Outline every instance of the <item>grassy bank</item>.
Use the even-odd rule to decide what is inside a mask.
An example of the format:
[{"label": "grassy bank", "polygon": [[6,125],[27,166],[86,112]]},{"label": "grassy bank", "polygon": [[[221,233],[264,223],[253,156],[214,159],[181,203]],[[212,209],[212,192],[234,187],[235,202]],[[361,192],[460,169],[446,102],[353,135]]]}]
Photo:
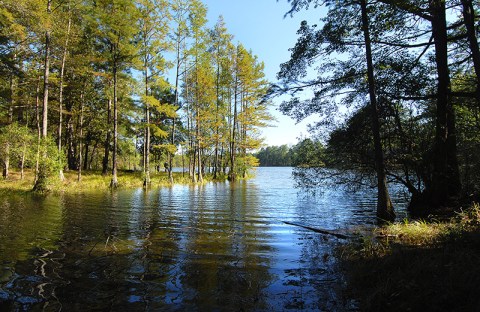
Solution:
[{"label": "grassy bank", "polygon": [[[71,171],[64,172],[65,178],[64,182],[57,179],[52,179],[51,184],[52,193],[59,193],[63,192],[70,193],[84,193],[82,192],[109,190],[111,179],[111,175],[104,176],[98,171],[87,171],[82,173],[81,180],[78,181],[77,172]],[[34,172],[30,170],[25,172],[24,180],[22,180],[19,172],[13,171],[6,180],[4,179],[0,180],[0,192],[7,192],[11,191],[22,192],[28,192],[32,190],[34,183]],[[132,188],[143,187],[143,177],[142,172],[120,171],[118,173],[119,188]],[[167,172],[159,172],[151,175],[151,188],[153,188],[171,185]],[[182,172],[173,172],[174,184],[190,184],[191,180],[188,175],[188,171],[184,176]],[[205,183],[213,180],[209,174],[204,177]]]},{"label": "grassy bank", "polygon": [[361,311],[480,311],[480,297],[478,293],[480,286],[480,205],[473,205],[473,207],[452,217],[448,222],[430,223],[419,221],[394,224],[376,229],[369,236],[339,248],[342,269],[346,272],[347,282],[347,296],[358,300]]}]

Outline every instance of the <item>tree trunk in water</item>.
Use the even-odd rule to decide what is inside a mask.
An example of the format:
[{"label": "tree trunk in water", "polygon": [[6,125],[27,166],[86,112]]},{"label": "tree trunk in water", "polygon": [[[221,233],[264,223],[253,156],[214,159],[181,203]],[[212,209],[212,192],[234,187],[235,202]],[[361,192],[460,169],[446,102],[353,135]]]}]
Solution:
[{"label": "tree trunk in water", "polygon": [[201,154],[200,142],[199,141],[198,154],[198,181],[199,183],[203,183],[202,165]]},{"label": "tree trunk in water", "polygon": [[234,103],[233,121],[231,133],[230,144],[230,166],[229,170],[228,179],[230,181],[234,181],[236,180],[235,155],[236,143],[235,145],[236,139],[237,117],[237,105],[238,89],[237,91],[238,83],[238,78],[236,78],[235,82],[234,99]]},{"label": "tree trunk in water", "polygon": [[197,177],[195,173],[196,163],[196,154],[197,150],[195,147],[193,150],[192,160],[191,158],[192,176],[192,181],[193,183],[197,183]]},{"label": "tree trunk in water", "polygon": [[[169,152],[169,157],[168,176],[169,180],[172,185],[174,183],[173,174],[173,159],[175,154]],[[176,124],[176,120],[174,117],[172,120],[172,128],[171,143],[174,147],[175,143],[175,133],[176,127],[175,122]]]},{"label": "tree trunk in water", "polygon": [[[180,73],[181,62],[180,57],[180,42],[177,41],[177,54],[176,58],[177,58],[176,68],[175,89],[175,107],[177,107],[178,109],[179,103],[179,92],[178,92]],[[173,164],[173,159],[174,155],[169,154],[169,178],[171,185],[174,182],[172,170]],[[175,146],[175,140],[176,122],[176,118],[173,118],[172,123],[172,129],[171,144]]]},{"label": "tree trunk in water", "polygon": [[[219,146],[219,123],[218,119],[220,103],[220,63],[217,59],[216,80],[216,100],[215,123],[215,148],[214,152],[213,175],[213,180],[217,179],[219,150],[218,152]],[[219,55],[219,49],[217,49],[217,55]]]},{"label": "tree trunk in water", "polygon": [[222,144],[220,155],[220,162],[222,170],[223,175],[225,176],[226,174],[226,167],[227,167],[226,163],[227,161],[223,158],[225,158],[224,151],[224,145]]},{"label": "tree trunk in water", "polygon": [[395,220],[395,214],[388,190],[387,186],[385,164],[380,134],[380,125],[377,100],[376,95],[376,89],[374,77],[373,66],[369,28],[366,0],[361,0],[362,24],[365,39],[366,57],[367,61],[368,79],[370,102],[371,109],[372,127],[375,150],[375,163],[377,175],[377,216],[380,220],[391,221]]},{"label": "tree trunk in water", "polygon": [[[243,178],[245,179],[247,175],[247,165],[245,157],[246,157],[246,150],[247,152],[246,145],[246,139],[247,135],[246,124],[244,121],[242,124],[241,122],[241,135],[242,149],[241,147],[243,162],[243,167],[241,171],[242,177]],[[245,101],[245,96],[244,92],[242,92],[241,101],[242,112],[245,116],[244,115],[245,120],[249,120],[249,117],[247,113],[247,108],[248,104],[246,100]]]},{"label": "tree trunk in water", "polygon": [[[198,162],[197,166],[198,174],[198,182],[201,183],[203,182],[202,170],[201,151],[200,129],[200,114],[199,109],[201,108],[197,108],[196,115],[196,134],[197,150]],[[198,96],[196,96],[197,98],[198,100]]]}]

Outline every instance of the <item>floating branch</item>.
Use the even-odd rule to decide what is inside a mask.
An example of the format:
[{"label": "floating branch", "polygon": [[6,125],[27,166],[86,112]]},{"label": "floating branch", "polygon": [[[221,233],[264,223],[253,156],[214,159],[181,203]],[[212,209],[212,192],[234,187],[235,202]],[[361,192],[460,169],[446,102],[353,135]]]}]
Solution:
[{"label": "floating branch", "polygon": [[284,223],[290,225],[299,227],[313,231],[319,233],[327,235],[331,235],[341,239],[349,239],[353,237],[349,236],[331,231],[323,229],[314,228],[309,226],[302,225],[290,222],[285,221],[281,221]]}]

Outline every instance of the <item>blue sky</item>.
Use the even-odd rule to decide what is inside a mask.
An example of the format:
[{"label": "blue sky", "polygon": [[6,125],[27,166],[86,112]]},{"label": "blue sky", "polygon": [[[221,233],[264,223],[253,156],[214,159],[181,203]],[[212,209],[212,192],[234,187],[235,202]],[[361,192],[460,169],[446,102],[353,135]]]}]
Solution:
[{"label": "blue sky", "polygon": [[[296,33],[303,19],[316,24],[321,16],[321,10],[312,8],[308,11],[298,12],[293,18],[289,16],[284,18],[284,14],[289,10],[290,4],[285,0],[228,0],[202,0],[208,6],[208,16],[209,24],[213,25],[221,14],[224,18],[228,30],[234,37],[234,42],[241,42],[247,49],[251,49],[265,64],[265,72],[268,80],[275,82],[280,63],[288,61],[291,53],[287,50],[295,45],[297,37]],[[307,135],[307,127],[308,121],[296,125],[293,120],[277,111],[275,107],[270,110],[278,121],[274,123],[275,127],[262,130],[266,145],[296,144],[298,137]],[[275,100],[275,106],[280,105],[280,100]]]}]

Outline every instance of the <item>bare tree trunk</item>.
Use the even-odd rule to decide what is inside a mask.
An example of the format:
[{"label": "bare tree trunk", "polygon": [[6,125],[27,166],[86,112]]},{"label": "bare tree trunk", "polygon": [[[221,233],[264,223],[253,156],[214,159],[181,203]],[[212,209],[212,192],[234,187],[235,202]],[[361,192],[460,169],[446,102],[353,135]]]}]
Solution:
[{"label": "bare tree trunk", "polygon": [[196,163],[196,159],[197,159],[196,155],[197,151],[196,147],[194,147],[191,161],[192,165],[192,181],[193,183],[197,183],[197,177],[195,173]]},{"label": "bare tree trunk", "polygon": [[106,138],[104,145],[104,155],[102,163],[102,175],[107,175],[108,170],[109,156],[111,140],[111,131],[110,127],[111,123],[111,117],[112,101],[110,97],[108,98],[107,113],[107,128],[108,126]]},{"label": "bare tree trunk", "polygon": [[89,156],[89,149],[90,145],[89,134],[87,134],[85,139],[84,146],[84,155],[83,166],[83,170],[88,170]]},{"label": "bare tree trunk", "polygon": [[[45,39],[44,74],[43,99],[42,124],[42,138],[45,139],[47,138],[48,126],[48,107],[49,85],[50,58],[50,48],[51,34],[48,28],[45,33]],[[38,174],[38,178],[35,184],[34,189],[36,191],[43,192],[48,191],[47,178],[46,158],[48,157],[46,152],[41,155],[42,160],[39,166]],[[47,5],[47,12],[49,16],[51,13],[51,4],[52,0],[48,0]]]},{"label": "bare tree trunk", "polygon": [[27,150],[27,146],[25,142],[23,145],[23,146],[21,162],[21,180],[24,180],[24,172],[25,158]]},{"label": "bare tree trunk", "polygon": [[117,165],[117,160],[118,138],[118,110],[117,87],[117,66],[116,61],[113,68],[113,79],[114,83],[113,88],[113,107],[114,111],[113,116],[114,120],[113,121],[114,125],[113,136],[114,134],[113,151],[113,159],[112,178],[110,186],[112,188],[118,188]]},{"label": "bare tree trunk", "polygon": [[[67,34],[64,47],[61,65],[60,75],[59,98],[59,113],[58,136],[58,150],[60,154],[62,150],[62,137],[63,115],[63,99],[64,77],[65,67],[68,50],[69,37],[71,26],[71,16],[69,16],[67,28]],[[60,179],[63,181],[65,179],[63,171],[63,163],[59,172]]]},{"label": "bare tree trunk", "polygon": [[432,32],[435,44],[435,59],[437,67],[438,80],[437,91],[436,125],[435,143],[433,165],[432,188],[427,191],[429,199],[429,204],[434,208],[447,204],[449,200],[455,197],[460,193],[461,187],[458,163],[456,152],[456,142],[455,119],[451,96],[451,87],[448,64],[448,45],[445,0],[435,0],[431,2],[432,20]]},{"label": "bare tree trunk", "polygon": [[40,101],[40,81],[41,77],[39,76],[38,75],[36,90],[36,97],[35,112],[36,116],[37,138],[37,150],[36,157],[35,174],[34,183],[35,185],[38,179],[39,168],[40,150],[41,133],[40,118],[40,105],[39,107]]},{"label": "bare tree trunk", "polygon": [[201,152],[201,143],[199,139],[198,144],[198,153],[197,151],[198,157],[198,181],[199,183],[203,183],[202,165]]},{"label": "bare tree trunk", "polygon": [[[180,42],[178,39],[177,44],[177,59],[176,68],[175,89],[175,105],[178,109],[179,103],[179,91],[178,93],[179,83],[181,62],[180,55]],[[169,171],[168,171],[170,183],[173,184],[174,181],[173,176],[173,162],[174,154],[169,153]],[[176,122],[176,118],[173,118],[172,123],[171,145],[175,145],[175,140]]]},{"label": "bare tree trunk", "polygon": [[79,127],[80,125],[79,142],[79,160],[77,177],[77,181],[80,182],[81,181],[82,169],[83,156],[82,149],[83,139],[84,141],[83,134],[83,128],[84,108],[84,92],[81,92],[80,99],[80,101],[81,105]]},{"label": "bare tree trunk", "polygon": [[71,106],[68,110],[70,114],[67,116],[66,123],[65,144],[67,148],[67,158],[68,168],[72,170],[77,170],[77,155],[76,151],[77,147],[75,135],[74,122],[72,107]]},{"label": "bare tree trunk", "polygon": [[472,55],[473,62],[475,71],[477,78],[477,93],[480,93],[480,50],[476,34],[475,21],[475,11],[473,5],[473,0],[462,0],[464,23],[466,28],[469,45]]},{"label": "bare tree trunk", "polygon": [[247,144],[246,140],[247,136],[247,128],[246,121],[250,119],[249,118],[247,114],[248,101],[244,98],[248,95],[244,93],[246,92],[242,92],[241,103],[242,103],[241,108],[242,106],[243,121],[241,124],[242,131],[241,132],[242,152],[243,162],[243,166],[241,174],[244,179],[247,177],[247,165],[246,160]]},{"label": "bare tree trunk", "polygon": [[[189,165],[189,176],[192,180],[193,183],[196,183],[195,168],[195,155],[194,140],[192,136],[193,120],[193,116],[192,111],[190,106],[187,102],[187,135],[188,139]],[[189,93],[188,84],[188,74],[186,79],[185,86],[186,84],[185,91],[185,98],[188,99],[188,91]],[[185,73],[186,75],[186,70]]]},{"label": "bare tree trunk", "polygon": [[[173,174],[173,159],[175,155],[174,153],[169,152],[169,157],[168,176],[169,180],[172,185],[174,183]],[[173,118],[172,121],[172,126],[171,143],[174,147],[175,145],[175,133],[176,127],[175,122],[176,124],[176,118]]]},{"label": "bare tree trunk", "polygon": [[[9,93],[10,101],[8,111],[8,123],[12,125],[13,119],[14,95],[14,81],[13,74],[10,78],[10,95]],[[7,179],[9,175],[10,153],[10,142],[6,142],[5,148],[4,153],[5,151],[5,156],[3,162],[3,170],[2,175],[4,179]]]},{"label": "bare tree trunk", "polygon": [[236,172],[235,161],[236,151],[235,153],[236,147],[236,138],[237,134],[236,133],[238,112],[237,112],[238,82],[238,76],[235,80],[234,101],[233,120],[231,133],[230,144],[230,165],[228,178],[231,182],[236,180]]},{"label": "bare tree trunk", "polygon": [[385,164],[380,134],[380,125],[377,100],[376,95],[376,88],[374,76],[372,55],[371,46],[366,0],[361,0],[362,21],[362,25],[365,41],[368,76],[369,91],[373,134],[375,150],[375,163],[377,175],[377,216],[380,220],[391,221],[395,220],[395,214],[388,190],[387,186]]},{"label": "bare tree trunk", "polygon": [[[48,104],[49,88],[50,54],[50,43],[51,37],[50,30],[45,31],[45,45],[44,68],[44,74],[43,97],[43,101],[42,124],[42,137],[45,138],[47,137],[48,123]],[[50,14],[51,12],[51,1],[53,0],[48,0],[47,9],[47,13]]]},{"label": "bare tree trunk", "polygon": [[[93,147],[91,155],[90,160],[86,169],[92,169],[92,163],[95,158],[96,152],[96,144],[94,144]],[[97,169],[97,166],[95,166],[95,169]]]},{"label": "bare tree trunk", "polygon": [[226,166],[227,168],[225,157],[225,148],[223,142],[222,145],[220,155],[220,162],[222,169],[223,174],[225,177],[226,173]]},{"label": "bare tree trunk", "polygon": [[[216,100],[215,123],[215,148],[214,152],[213,175],[213,180],[217,179],[218,166],[219,150],[218,152],[219,146],[219,123],[218,119],[220,103],[220,63],[218,59],[217,61],[216,80]],[[217,50],[217,56],[220,54],[219,47]]]},{"label": "bare tree trunk", "polygon": [[185,175],[185,153],[182,147],[182,157],[181,155],[182,159],[182,177],[186,176]]},{"label": "bare tree trunk", "polygon": [[[151,185],[150,177],[150,141],[151,137],[150,128],[150,107],[147,99],[145,109],[146,128],[145,131],[144,154],[144,173],[145,175],[143,185],[146,189]],[[145,56],[144,63],[145,87],[145,95],[147,98],[149,94],[148,83],[148,58],[149,57]],[[144,44],[146,45],[146,41]]]}]

